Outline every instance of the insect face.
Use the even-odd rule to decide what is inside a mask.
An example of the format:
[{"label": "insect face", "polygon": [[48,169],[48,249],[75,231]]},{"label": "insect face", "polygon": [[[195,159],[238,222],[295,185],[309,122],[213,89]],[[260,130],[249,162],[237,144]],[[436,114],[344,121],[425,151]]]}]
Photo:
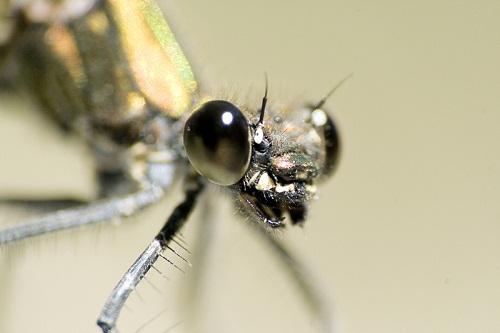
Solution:
[{"label": "insect face", "polygon": [[194,168],[211,182],[229,187],[247,213],[273,227],[281,227],[286,214],[290,217],[292,224],[296,224],[305,220],[309,201],[316,195],[316,183],[320,177],[331,174],[338,160],[339,141],[334,122],[323,109],[308,106],[271,108],[264,114],[265,102],[260,112],[242,107],[243,112],[236,106],[226,101],[211,101],[204,104],[189,117],[184,128],[184,144],[189,159]]}]

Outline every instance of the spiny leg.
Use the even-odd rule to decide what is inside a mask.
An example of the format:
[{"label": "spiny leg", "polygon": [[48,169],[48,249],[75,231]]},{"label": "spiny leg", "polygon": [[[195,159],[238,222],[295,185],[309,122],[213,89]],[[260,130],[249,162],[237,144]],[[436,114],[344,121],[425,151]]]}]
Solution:
[{"label": "spiny leg", "polygon": [[[80,226],[94,224],[111,221],[114,218],[128,216],[133,214],[141,209],[154,203],[161,199],[174,180],[175,163],[163,163],[152,166],[151,173],[148,178],[145,188],[135,193],[116,198],[112,198],[80,207],[61,210],[42,216],[28,220],[27,222],[0,230],[0,245],[2,244],[61,230],[74,228]],[[159,170],[161,173],[161,182],[157,179]]]},{"label": "spiny leg", "polygon": [[105,333],[114,331],[118,317],[130,293],[131,293],[167,247],[169,243],[183,225],[192,211],[196,203],[198,197],[202,190],[204,185],[200,178],[197,176],[190,178],[186,181],[185,198],[173,211],[160,231],[149,245],[126,272],[113,290],[106,302],[97,321],[98,325]]},{"label": "spiny leg", "polygon": [[269,227],[262,223],[249,223],[257,229],[259,233],[270,245],[274,251],[282,261],[286,269],[298,287],[311,310],[317,317],[321,326],[321,331],[325,333],[331,333],[333,330],[330,310],[326,299],[315,283],[313,278],[301,262],[294,258],[281,242],[274,237]]}]

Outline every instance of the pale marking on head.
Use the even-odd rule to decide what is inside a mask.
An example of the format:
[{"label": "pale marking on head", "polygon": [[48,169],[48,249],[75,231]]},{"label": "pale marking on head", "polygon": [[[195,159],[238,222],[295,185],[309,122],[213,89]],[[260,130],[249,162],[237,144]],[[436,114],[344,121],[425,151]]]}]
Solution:
[{"label": "pale marking on head", "polygon": [[259,124],[256,129],[254,135],[254,140],[255,144],[261,144],[264,138],[264,135],[263,130],[261,124]]},{"label": "pale marking on head", "polygon": [[258,182],[255,188],[260,191],[264,191],[272,189],[274,186],[275,188],[275,184],[271,177],[269,176],[267,172],[262,172]]},{"label": "pale marking on head", "polygon": [[316,109],[312,111],[311,116],[311,120],[312,124],[316,127],[320,127],[325,125],[328,119],[326,113],[321,109]]},{"label": "pale marking on head", "polygon": [[278,183],[276,186],[275,191],[279,193],[284,192],[291,192],[295,190],[295,186],[292,182],[292,184],[282,185]]}]

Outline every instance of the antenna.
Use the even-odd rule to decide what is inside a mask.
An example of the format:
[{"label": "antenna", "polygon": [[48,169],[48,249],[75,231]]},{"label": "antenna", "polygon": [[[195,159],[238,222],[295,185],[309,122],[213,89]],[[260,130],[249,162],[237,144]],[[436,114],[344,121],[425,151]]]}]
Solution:
[{"label": "antenna", "polygon": [[263,73],[265,74],[265,92],[262,102],[259,120],[257,126],[258,124],[258,126],[263,124],[264,117],[266,105],[267,104],[268,88],[268,78],[267,73]]},{"label": "antenna", "polygon": [[321,108],[332,95],[337,90],[349,79],[353,76],[353,73],[350,73],[334,86],[316,105],[313,109],[313,110]]},{"label": "antenna", "polygon": [[263,127],[263,123],[267,101],[268,89],[268,80],[267,73],[263,73],[265,74],[265,93],[263,98],[261,107],[259,120],[257,124],[256,123],[256,127],[253,139],[256,144],[259,145],[263,142],[264,138]]}]

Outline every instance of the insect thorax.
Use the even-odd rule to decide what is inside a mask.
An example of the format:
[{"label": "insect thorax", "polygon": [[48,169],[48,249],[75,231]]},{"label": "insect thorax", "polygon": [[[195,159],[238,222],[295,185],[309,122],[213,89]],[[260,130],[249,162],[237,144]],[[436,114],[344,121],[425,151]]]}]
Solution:
[{"label": "insect thorax", "polygon": [[31,89],[45,111],[54,117],[63,128],[77,131],[90,142],[100,160],[100,167],[104,169],[123,168],[124,160],[129,159],[126,152],[131,147],[140,143],[162,149],[171,144],[164,140],[176,136],[167,131],[191,106],[193,97],[197,90],[197,84],[189,65],[159,9],[155,4],[148,1],[131,1],[121,0],[112,2],[90,1],[88,7],[70,16],[60,17],[56,6],[43,16],[29,5],[18,13],[19,31],[12,58],[17,62],[21,76]]}]

